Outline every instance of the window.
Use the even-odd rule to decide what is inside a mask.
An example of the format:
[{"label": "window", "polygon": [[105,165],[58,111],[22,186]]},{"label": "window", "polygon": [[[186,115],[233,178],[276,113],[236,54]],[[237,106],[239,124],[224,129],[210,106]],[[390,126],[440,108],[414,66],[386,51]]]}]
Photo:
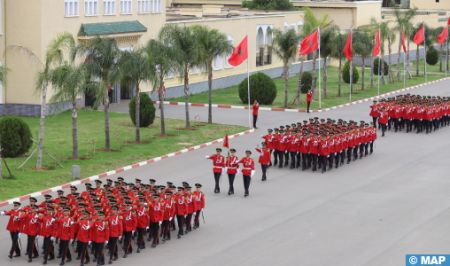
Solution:
[{"label": "window", "polygon": [[85,16],[97,16],[98,14],[98,0],[85,0]]},{"label": "window", "polygon": [[116,13],[116,0],[104,0],[104,15],[115,15]]},{"label": "window", "polygon": [[132,0],[120,0],[121,2],[120,1],[121,5],[121,8],[120,13],[123,14],[131,14],[132,12]]},{"label": "window", "polygon": [[155,1],[155,5],[154,8],[155,6],[153,13],[161,13],[161,0],[154,0]]},{"label": "window", "polygon": [[154,1],[146,0],[139,0],[138,3],[138,12],[141,14],[146,13],[150,13],[151,11],[151,2],[153,2]]},{"label": "window", "polygon": [[68,17],[79,16],[79,0],[66,0],[64,1],[65,5],[64,4],[65,11],[65,17]]}]

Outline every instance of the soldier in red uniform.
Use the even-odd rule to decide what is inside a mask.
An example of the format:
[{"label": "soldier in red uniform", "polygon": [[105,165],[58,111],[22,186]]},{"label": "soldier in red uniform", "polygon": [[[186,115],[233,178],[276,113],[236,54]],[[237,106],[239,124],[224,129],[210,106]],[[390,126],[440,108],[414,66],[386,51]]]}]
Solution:
[{"label": "soldier in red uniform", "polygon": [[88,264],[90,260],[89,253],[87,247],[89,242],[90,244],[91,240],[91,233],[92,221],[89,219],[87,211],[83,211],[81,212],[81,216],[80,218],[76,224],[77,232],[78,252],[78,256],[80,259],[80,265]]},{"label": "soldier in red uniform", "polygon": [[226,159],[226,166],[229,183],[229,186],[228,195],[233,195],[234,193],[234,188],[233,184],[234,184],[235,177],[239,168],[238,160],[239,162],[239,160],[237,156],[235,156],[236,150],[232,147],[229,152],[229,154]]},{"label": "soldier in red uniform", "polygon": [[140,253],[140,249],[145,249],[145,236],[146,230],[149,226],[150,222],[149,209],[146,205],[145,199],[142,196],[139,200],[139,206],[136,210],[137,220],[137,230],[136,228],[137,234],[137,251],[135,252]]},{"label": "soldier in red uniform", "polygon": [[117,205],[113,205],[111,208],[111,213],[108,219],[109,227],[110,231],[109,235],[110,237],[108,241],[109,241],[109,254],[110,256],[109,263],[110,265],[112,261],[116,261],[118,258],[118,248],[117,244],[118,238],[122,236],[123,232],[123,217],[118,213],[118,209]]},{"label": "soldier in red uniform", "polygon": [[254,172],[254,161],[251,157],[251,151],[247,150],[245,153],[246,156],[244,158],[240,159],[239,163],[243,165],[242,171],[244,184],[244,188],[245,192],[244,196],[247,197],[249,196],[249,189],[251,180],[251,176],[253,176]]},{"label": "soldier in red uniform", "polygon": [[123,247],[124,253],[123,258],[126,258],[132,251],[132,242],[131,240],[133,232],[136,230],[137,222],[136,214],[134,210],[132,208],[131,202],[126,200],[125,205],[126,203],[126,208],[122,214],[123,220]]},{"label": "soldier in red uniform", "polygon": [[[265,143],[266,143],[267,148],[270,149],[271,152],[270,157],[272,154],[273,149],[274,151],[274,142],[273,144],[274,136],[273,131],[270,127],[268,130],[268,133],[261,138],[263,138]],[[272,166],[272,162],[271,161],[269,166]]]},{"label": "soldier in red uniform", "polygon": [[178,191],[175,196],[175,200],[176,214],[178,229],[178,233],[177,237],[180,238],[184,234],[183,230],[185,221],[184,223],[186,212],[186,207],[184,195],[183,196],[184,188],[182,187],[178,187],[177,189]]},{"label": "soldier in red uniform", "polygon": [[311,89],[307,92],[306,97],[307,109],[307,113],[310,113],[310,106],[312,101],[313,95],[313,93]]},{"label": "soldier in red uniform", "polygon": [[69,243],[72,238],[73,240],[74,225],[74,221],[70,216],[70,209],[66,207],[63,211],[63,216],[57,220],[57,225],[58,229],[57,233],[61,243],[61,261],[60,265],[64,265],[66,261],[66,257],[68,262],[72,261],[71,253],[69,247]]},{"label": "soldier in red uniform", "polygon": [[91,229],[91,237],[93,245],[94,251],[94,257],[97,262],[97,265],[105,265],[104,250],[103,252],[105,243],[108,244],[109,236],[110,231],[108,221],[104,216],[104,211],[98,211],[98,215],[97,220],[93,222]]},{"label": "soldier in red uniform", "polygon": [[201,212],[205,207],[205,196],[203,192],[201,190],[202,185],[198,183],[195,184],[196,189],[193,193],[194,203],[195,219],[194,217],[194,227],[192,228],[196,229],[200,227],[200,216]]},{"label": "soldier in red uniform", "polygon": [[43,237],[44,238],[43,245],[44,259],[43,264],[47,264],[48,259],[52,260],[55,258],[53,242],[54,238],[56,234],[55,233],[57,228],[56,225],[56,219],[52,216],[54,216],[54,209],[52,208],[47,208],[46,213],[47,214],[40,214],[40,218],[41,229],[39,235]]},{"label": "soldier in red uniform", "polygon": [[216,154],[209,156],[205,157],[208,159],[212,160],[213,164],[213,170],[215,182],[215,186],[214,193],[220,193],[220,179],[223,169],[225,165],[225,160],[224,156],[221,155],[222,149],[220,148],[216,148]]},{"label": "soldier in red uniform", "polygon": [[174,201],[172,197],[172,191],[167,191],[165,192],[166,196],[165,200],[163,202],[163,207],[162,205],[163,210],[163,214],[162,231],[163,239],[162,241],[164,242],[171,239],[171,223],[175,214],[175,205]]},{"label": "soldier in red uniform", "polygon": [[14,208],[8,211],[2,211],[1,210],[0,215],[5,215],[9,216],[9,220],[6,228],[10,233],[12,243],[10,251],[8,256],[11,260],[13,257],[18,257],[21,255],[21,251],[19,246],[18,237],[19,239],[19,234],[22,224],[23,218],[23,213],[21,213],[20,209],[21,203],[16,201],[12,203]]},{"label": "soldier in red uniform", "polygon": [[194,211],[194,207],[193,196],[191,190],[191,186],[190,188],[189,184],[186,184],[185,189],[185,194],[186,208],[187,214],[185,220],[186,233],[191,232],[192,230],[192,219]]},{"label": "soldier in red uniform", "polygon": [[381,127],[382,133],[382,138],[383,136],[384,138],[387,127],[387,126],[389,119],[388,113],[383,107],[380,111],[380,114],[379,123]]},{"label": "soldier in red uniform", "polygon": [[252,106],[253,123],[253,128],[257,129],[256,124],[258,118],[259,110],[259,104],[257,100],[255,99]]},{"label": "soldier in red uniform", "polygon": [[[33,205],[30,210],[30,211],[25,214],[24,218],[23,231],[27,236],[27,248],[28,262],[31,262],[33,258],[37,258],[39,255],[36,246],[36,237],[38,234],[40,230],[40,226],[38,212],[38,207],[35,205]],[[31,198],[30,201],[32,200]]]},{"label": "soldier in red uniform", "polygon": [[163,216],[163,205],[158,194],[154,194],[153,196],[153,200],[152,204],[149,209],[150,209],[150,232],[152,233],[152,237],[153,241],[152,244],[152,248],[154,248],[158,245],[160,241],[159,240],[160,225],[162,224]]},{"label": "soldier in red uniform", "polygon": [[258,162],[260,163],[262,172],[262,181],[266,181],[267,179],[267,170],[270,164],[271,156],[270,157],[271,151],[267,146],[265,142],[262,142],[262,148],[257,147],[256,150],[260,154]]}]

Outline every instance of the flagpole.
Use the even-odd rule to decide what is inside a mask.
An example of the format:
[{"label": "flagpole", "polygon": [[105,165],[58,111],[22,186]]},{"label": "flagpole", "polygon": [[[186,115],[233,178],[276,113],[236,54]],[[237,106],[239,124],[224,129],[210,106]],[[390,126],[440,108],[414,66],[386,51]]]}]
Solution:
[{"label": "flagpole", "polygon": [[406,52],[404,50],[403,60],[404,66],[403,73],[404,71],[403,84],[403,88],[406,88]]},{"label": "flagpole", "polygon": [[[350,62],[350,89],[349,100],[350,102],[352,101],[352,97],[353,81],[353,56],[352,59]],[[351,39],[351,46],[353,46],[352,43],[353,39],[352,32],[352,28],[350,29]],[[353,50],[352,48],[352,52],[353,54]]]},{"label": "flagpole", "polygon": [[378,65],[378,82],[377,86],[378,92],[378,98],[380,95],[380,86],[381,66],[382,62],[384,65],[384,60],[381,59],[381,30],[379,26],[379,30],[377,34],[379,34],[380,44],[380,50],[378,54],[378,60],[379,58]]},{"label": "flagpole", "polygon": [[250,102],[250,89],[249,72],[249,59],[247,56],[247,77],[248,93],[248,117],[249,127],[252,128],[251,119]]},{"label": "flagpole", "polygon": [[[449,66],[449,35],[447,32],[446,45],[446,76],[448,76]],[[448,30],[448,25],[446,26],[447,28]]]},{"label": "flagpole", "polygon": [[319,66],[318,70],[319,86],[319,109],[323,108],[322,107],[321,100],[321,62],[320,57],[321,53],[320,50],[321,52],[320,33],[320,26],[318,29],[318,41],[319,45],[318,48]]},{"label": "flagpole", "polygon": [[423,25],[424,29],[424,49],[425,53],[424,60],[424,68],[425,82],[427,82],[427,66],[426,66],[427,64],[426,59],[427,51],[426,36],[425,31],[426,29]]}]

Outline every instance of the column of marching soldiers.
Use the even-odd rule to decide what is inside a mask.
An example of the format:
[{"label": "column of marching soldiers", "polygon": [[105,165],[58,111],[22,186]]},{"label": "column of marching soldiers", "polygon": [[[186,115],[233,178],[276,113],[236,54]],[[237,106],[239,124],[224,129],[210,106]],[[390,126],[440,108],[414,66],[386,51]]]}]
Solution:
[{"label": "column of marching soldiers", "polygon": [[374,124],[378,123],[379,127],[382,131],[382,136],[384,136],[386,131],[392,129],[396,132],[406,129],[406,133],[413,132],[420,133],[424,132],[428,134],[439,129],[439,128],[450,124],[450,97],[413,95],[407,94],[388,98],[372,102],[370,113]]},{"label": "column of marching soldiers", "polygon": [[[21,208],[21,202],[14,202],[12,210],[0,212],[10,217],[7,228],[11,235],[12,245],[9,254],[10,259],[21,256],[21,249],[25,249],[29,262],[39,257],[39,243],[38,238],[42,238],[43,264],[58,257],[62,266],[72,260],[71,247],[75,250],[77,260],[83,265],[90,262],[90,258],[99,265],[105,265],[105,248],[107,248],[108,265],[118,259],[120,249],[124,259],[133,252],[133,243],[136,242],[136,250],[137,254],[146,247],[146,240],[152,242],[152,248],[171,239],[171,231],[175,230],[175,218],[178,229],[178,238],[200,227],[200,217],[205,206],[205,196],[201,189],[202,185],[197,183],[194,190],[187,182],[183,182],[181,186],[175,187],[171,181],[164,185],[157,185],[155,179],[150,179],[150,184],[143,184],[140,179],[136,179],[134,183],[125,183],[123,178],[119,177],[114,183],[110,178],[102,188],[102,181],[96,179],[94,188],[89,182],[85,184],[86,190],[79,194],[75,186],[70,187],[71,193],[65,196],[62,190],[57,191],[59,197],[53,198],[50,194],[44,195],[45,200],[38,204],[35,197],[29,198],[30,204]],[[27,236],[26,249],[21,243],[21,233]]]}]

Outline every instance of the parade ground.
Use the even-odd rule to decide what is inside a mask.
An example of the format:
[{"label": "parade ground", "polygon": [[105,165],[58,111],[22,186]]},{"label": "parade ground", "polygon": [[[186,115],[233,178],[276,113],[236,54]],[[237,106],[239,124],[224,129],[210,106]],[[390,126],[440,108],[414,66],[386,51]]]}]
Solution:
[{"label": "parade ground", "polygon": [[[168,181],[179,183],[186,181],[193,184],[200,181],[206,196],[206,207],[200,228],[179,239],[175,238],[155,248],[147,248],[139,254],[134,253],[126,259],[121,258],[113,265],[168,265],[172,266],[265,265],[356,265],[404,265],[406,253],[447,253],[450,246],[450,192],[450,165],[449,161],[450,139],[450,128],[446,127],[430,134],[400,133],[387,132],[386,137],[377,139],[373,154],[341,167],[324,173],[298,170],[269,168],[267,182],[261,182],[259,165],[253,178],[249,198],[243,198],[242,175],[236,176],[234,196],[228,196],[226,175],[221,178],[222,194],[213,194],[214,182],[210,163],[204,156],[214,153],[215,145],[203,148],[122,173],[111,178],[122,176],[128,181],[139,178],[146,182],[152,177],[160,183]],[[242,157],[246,149],[254,150],[266,129],[301,121],[311,117],[370,121],[369,107],[372,102],[368,101],[318,113],[260,111],[258,128],[255,132],[230,140],[230,147],[236,148],[238,157]],[[213,108],[214,123],[248,126],[248,114],[246,110]],[[444,80],[410,90],[411,94],[450,96],[450,80]],[[7,255],[10,245],[10,236],[4,229],[0,235],[0,265],[29,265],[23,255],[10,261]],[[166,117],[183,119],[184,115],[184,106],[169,106],[165,107]],[[191,116],[200,121],[207,121],[207,107],[191,107]],[[8,218],[0,218],[0,228],[5,228]],[[127,112],[124,108],[117,106],[112,110]],[[76,265],[80,262],[74,260],[66,265]],[[48,265],[57,265],[60,261],[51,261]],[[32,264],[42,264],[41,260],[36,259]],[[22,248],[27,240],[22,236]]]}]

